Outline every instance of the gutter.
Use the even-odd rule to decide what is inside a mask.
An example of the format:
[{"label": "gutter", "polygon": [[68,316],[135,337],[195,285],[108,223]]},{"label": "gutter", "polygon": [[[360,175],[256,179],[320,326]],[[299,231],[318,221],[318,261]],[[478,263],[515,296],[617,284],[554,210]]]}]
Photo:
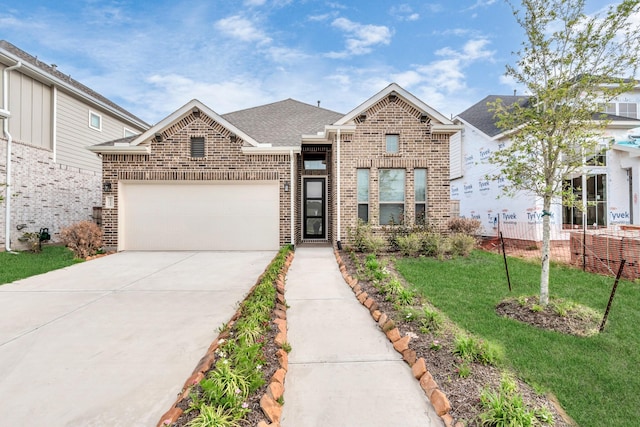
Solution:
[{"label": "gutter", "polygon": [[8,109],[8,82],[9,72],[22,66],[22,62],[18,61],[14,66],[6,67],[3,71],[3,108],[0,112],[0,115],[3,119],[3,130],[4,134],[7,139],[6,160],[6,173],[5,224],[5,248],[6,252],[11,252],[10,238],[11,208],[11,157],[12,137],[9,131],[9,119],[10,113]]}]

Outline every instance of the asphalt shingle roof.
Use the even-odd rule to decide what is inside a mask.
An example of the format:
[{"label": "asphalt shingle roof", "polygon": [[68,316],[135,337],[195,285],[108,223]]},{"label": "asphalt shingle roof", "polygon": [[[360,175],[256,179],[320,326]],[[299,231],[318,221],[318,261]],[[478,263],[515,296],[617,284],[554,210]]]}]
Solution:
[{"label": "asphalt shingle roof", "polygon": [[[505,131],[497,127],[493,112],[489,111],[487,103],[495,102],[499,97],[507,107],[517,102],[523,107],[530,101],[530,96],[511,96],[489,95],[457,116],[463,120],[489,136],[493,137]],[[638,119],[603,113],[594,113],[592,116],[594,120],[625,121],[637,121]]]},{"label": "asphalt shingle roof", "polygon": [[528,102],[530,97],[526,96],[511,96],[489,95],[457,116],[463,120],[473,126],[487,135],[491,137],[496,136],[504,131],[496,126],[496,121],[494,117],[494,113],[490,111],[487,104],[490,102],[494,102],[498,99],[501,99],[505,105],[510,106],[517,102],[524,106]]},{"label": "asphalt shingle roof", "polygon": [[282,101],[225,114],[221,116],[248,134],[260,143],[269,143],[275,146],[300,146],[302,134],[314,134],[324,130],[324,126],[332,124],[341,118],[343,114],[294,100],[290,98]]}]

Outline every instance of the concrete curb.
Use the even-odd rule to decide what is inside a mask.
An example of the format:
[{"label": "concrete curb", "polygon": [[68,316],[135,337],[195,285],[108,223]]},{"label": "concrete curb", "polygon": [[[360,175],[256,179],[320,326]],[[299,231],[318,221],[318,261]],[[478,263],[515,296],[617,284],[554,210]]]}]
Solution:
[{"label": "concrete curb", "polygon": [[[258,423],[256,427],[278,427],[282,408],[278,401],[284,392],[284,382],[286,373],[288,369],[288,355],[281,347],[286,341],[286,333],[287,329],[286,318],[286,302],[284,296],[286,274],[293,260],[294,252],[290,251],[287,255],[283,266],[274,283],[277,292],[274,324],[279,328],[275,339],[276,345],[280,348],[276,354],[280,367],[271,378],[266,392],[260,400],[260,406],[265,416],[271,423],[263,420]],[[215,352],[219,345],[220,340],[227,339],[232,325],[237,321],[241,314],[239,308],[230,319],[226,327],[211,344],[205,354],[197,364],[192,374],[185,382],[175,402],[168,411],[164,413],[157,424],[157,427],[164,427],[173,424],[183,414],[183,410],[177,406],[184,400],[188,398],[192,388],[205,378],[206,374],[214,364],[216,359]],[[266,272],[266,268],[247,294],[248,298],[260,283]]]},{"label": "concrete curb", "polygon": [[396,351],[402,354],[404,361],[411,367],[413,375],[419,382],[422,389],[434,407],[435,411],[442,420],[446,427],[457,427],[458,425],[450,414],[451,406],[449,401],[426,368],[426,364],[423,358],[416,359],[416,352],[410,349],[410,336],[406,336],[402,337],[400,332],[393,321],[384,313],[379,311],[377,305],[374,300],[367,295],[361,288],[356,278],[354,278],[349,274],[338,250],[334,248],[334,253],[341,273],[345,281],[352,289],[359,302],[367,309],[382,331],[393,345]]}]

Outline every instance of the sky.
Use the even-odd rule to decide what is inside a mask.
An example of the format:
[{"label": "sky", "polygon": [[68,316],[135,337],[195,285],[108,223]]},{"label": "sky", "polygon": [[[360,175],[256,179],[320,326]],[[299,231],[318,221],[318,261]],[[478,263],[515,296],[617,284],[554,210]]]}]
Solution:
[{"label": "sky", "polygon": [[[514,18],[511,7],[503,0],[442,0],[438,1],[402,0],[189,0],[60,0],[56,1],[0,0],[0,37],[84,84],[151,124],[155,124],[195,97],[220,114],[257,106],[290,98],[346,114],[394,81],[448,118],[454,116],[489,95],[510,95],[523,91],[504,75],[506,64],[514,65],[525,34]],[[592,14],[615,2],[611,0],[588,0],[586,11]]]}]

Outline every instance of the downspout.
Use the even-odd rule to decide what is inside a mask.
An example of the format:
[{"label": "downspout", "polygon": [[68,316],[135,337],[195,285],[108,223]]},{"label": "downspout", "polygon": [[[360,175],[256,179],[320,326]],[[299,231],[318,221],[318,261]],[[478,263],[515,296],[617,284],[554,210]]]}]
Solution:
[{"label": "downspout", "polygon": [[340,127],[337,130],[337,137],[336,148],[337,154],[336,158],[337,162],[336,181],[336,200],[337,204],[336,208],[337,216],[337,247],[340,251],[342,249],[341,238],[341,196],[340,192],[341,176],[341,156],[340,158],[341,151],[340,147],[341,143],[341,138]]},{"label": "downspout", "polygon": [[294,164],[294,153],[292,148],[290,151],[290,239],[291,245],[295,246],[294,208],[295,194]]},{"label": "downspout", "polygon": [[[6,252],[11,252],[10,237],[11,204],[11,155],[12,137],[9,131],[9,119],[8,117],[3,120],[3,128],[4,134],[7,139],[6,160],[6,185],[5,222],[5,248]],[[3,71],[3,109],[9,112],[8,105],[8,82],[9,72],[22,66],[20,61],[12,67],[6,67]]]}]

